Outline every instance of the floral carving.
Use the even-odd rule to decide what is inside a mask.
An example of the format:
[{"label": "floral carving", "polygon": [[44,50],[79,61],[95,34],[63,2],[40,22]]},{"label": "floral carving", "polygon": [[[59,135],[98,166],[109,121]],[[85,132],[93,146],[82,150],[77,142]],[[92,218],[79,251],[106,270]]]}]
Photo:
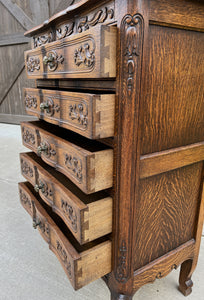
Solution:
[{"label": "floral carving", "polygon": [[32,108],[32,107],[36,109],[37,107],[37,98],[33,96],[29,95],[26,95],[25,100],[25,107],[28,108]]},{"label": "floral carving", "polygon": [[104,23],[108,18],[109,16],[112,20],[114,16],[114,10],[111,8],[105,7],[103,10],[103,8],[96,12],[90,20],[88,16],[87,16],[81,19],[81,20],[78,25],[78,32],[82,32],[84,28],[84,30],[86,30],[90,28],[92,26],[94,26],[100,23]]},{"label": "floral carving", "polygon": [[77,233],[77,217],[76,212],[72,206],[68,204],[65,200],[61,199],[61,207],[63,211],[68,217],[71,222],[71,225],[75,233],[76,231]]},{"label": "floral carving", "polygon": [[119,249],[120,253],[118,264],[117,272],[116,275],[116,279],[120,282],[125,283],[127,280],[127,269],[126,264],[127,260],[126,256],[127,250],[126,242],[123,240]]},{"label": "floral carving", "polygon": [[94,51],[95,53],[95,48],[94,46],[93,50],[90,50],[91,47],[90,46],[88,43],[84,43],[86,44],[80,46],[79,48],[75,50],[74,56],[74,60],[75,64],[79,67],[82,64],[89,68],[93,67],[95,62],[95,58]]},{"label": "floral carving", "polygon": [[141,15],[137,14],[133,16],[129,15],[128,15],[124,18],[123,22],[125,29],[126,32],[125,37],[125,41],[124,41],[126,46],[124,55],[125,57],[125,61],[127,73],[127,87],[129,96],[131,96],[133,90],[134,78],[135,73],[137,68],[137,57],[139,57],[141,53],[142,49],[143,35],[143,19]]},{"label": "floral carving", "polygon": [[33,133],[31,133],[27,128],[26,130],[23,126],[22,130],[23,134],[22,136],[23,140],[25,143],[29,143],[33,145],[35,145],[35,137]]},{"label": "floral carving", "polygon": [[27,195],[21,190],[20,191],[20,199],[21,203],[25,206],[29,206],[28,207],[30,210],[32,206],[31,201]]},{"label": "floral carving", "polygon": [[54,40],[53,36],[53,32],[48,32],[50,33],[47,33],[43,35],[35,37],[33,37],[33,41],[34,47],[35,48],[48,43],[52,42]]},{"label": "floral carving", "polygon": [[63,247],[59,241],[56,241],[57,246],[56,247],[58,253],[64,265],[65,269],[66,269],[68,274],[70,278],[72,277],[71,268],[71,264],[68,260],[68,257],[66,252]]},{"label": "floral carving", "polygon": [[72,23],[64,25],[63,25],[60,27],[56,29],[56,39],[59,40],[68,36],[72,34],[73,32],[74,27],[75,23],[73,21]]},{"label": "floral carving", "polygon": [[70,116],[71,120],[75,120],[79,123],[78,124],[85,128],[87,128],[88,123],[88,119],[87,114],[88,116],[88,110],[87,105],[83,104],[84,103],[80,103],[78,104],[73,104],[69,106],[69,118]]},{"label": "floral carving", "polygon": [[39,227],[39,229],[46,239],[48,242],[50,239],[50,232],[49,225],[45,220],[45,222],[41,219],[40,218],[37,222],[37,223]]},{"label": "floral carving", "polygon": [[75,157],[70,154],[65,154],[65,164],[66,166],[72,173],[77,180],[78,182],[82,182],[82,163],[81,159],[79,159]]},{"label": "floral carving", "polygon": [[40,61],[38,57],[29,57],[27,60],[27,70],[30,72],[34,72],[36,69],[37,71],[40,70]]},{"label": "floral carving", "polygon": [[22,159],[21,160],[21,168],[22,174],[26,175],[32,178],[34,174],[33,170],[29,165],[27,162]]}]

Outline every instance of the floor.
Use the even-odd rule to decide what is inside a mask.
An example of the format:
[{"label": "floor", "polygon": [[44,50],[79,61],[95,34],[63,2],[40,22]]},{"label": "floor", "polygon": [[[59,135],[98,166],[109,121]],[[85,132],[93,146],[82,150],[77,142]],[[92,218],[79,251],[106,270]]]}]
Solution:
[{"label": "floor", "polygon": [[[47,245],[36,231],[32,227],[32,221],[19,202],[17,182],[24,181],[20,174],[19,157],[19,153],[29,151],[21,145],[20,127],[15,125],[0,124],[0,189],[1,193],[0,226],[0,300],[106,300],[110,300],[109,292],[105,284],[101,279],[94,282],[76,292],[72,288],[60,264],[54,254],[49,250]],[[140,289],[134,297],[134,300],[181,300],[185,298],[177,289],[179,270],[171,272],[166,278],[158,280],[153,284],[146,285]],[[193,293],[187,298],[190,300],[204,300],[204,236],[202,239],[201,248],[198,265],[193,277],[194,284]]]}]

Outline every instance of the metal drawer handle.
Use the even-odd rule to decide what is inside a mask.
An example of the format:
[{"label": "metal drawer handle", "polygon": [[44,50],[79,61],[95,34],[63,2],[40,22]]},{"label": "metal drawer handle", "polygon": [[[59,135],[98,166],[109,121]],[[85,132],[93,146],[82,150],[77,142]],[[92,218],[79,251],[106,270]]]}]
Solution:
[{"label": "metal drawer handle", "polygon": [[36,229],[37,229],[38,226],[40,226],[41,222],[34,219],[33,222],[33,228]]},{"label": "metal drawer handle", "polygon": [[47,152],[48,150],[48,146],[47,145],[43,143],[43,144],[40,145],[37,149],[38,154],[41,154],[43,152]]},{"label": "metal drawer handle", "polygon": [[44,192],[44,185],[41,181],[38,186],[38,184],[37,183],[34,187],[35,191],[38,192],[40,191],[38,190],[42,190],[43,194]]},{"label": "metal drawer handle", "polygon": [[43,57],[43,61],[44,65],[47,65],[48,66],[48,70],[51,71],[51,72],[56,70],[59,64],[62,64],[64,62],[64,58],[61,54],[60,57],[55,50],[51,50],[47,55]]},{"label": "metal drawer handle", "polygon": [[44,102],[46,103],[42,103],[40,104],[40,108],[43,112],[45,109],[48,110],[49,113],[49,110],[50,106],[48,102]]},{"label": "metal drawer handle", "polygon": [[55,59],[54,55],[52,54],[54,53],[49,53],[49,55],[48,56],[44,56],[43,61],[44,64],[47,65],[49,64],[51,68],[54,64],[53,63]]}]

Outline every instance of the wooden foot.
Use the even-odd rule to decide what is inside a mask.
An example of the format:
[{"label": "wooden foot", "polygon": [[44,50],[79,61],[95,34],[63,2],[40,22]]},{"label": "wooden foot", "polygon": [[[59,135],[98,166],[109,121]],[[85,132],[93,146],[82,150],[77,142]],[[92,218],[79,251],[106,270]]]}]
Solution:
[{"label": "wooden foot", "polygon": [[187,296],[191,294],[192,290],[193,283],[191,279],[191,275],[192,263],[193,261],[191,260],[187,260],[189,261],[185,261],[181,266],[179,281],[179,289],[181,293],[185,296]]},{"label": "wooden foot", "polygon": [[111,296],[111,300],[132,300],[132,296],[125,295],[121,294],[113,294],[112,292]]}]

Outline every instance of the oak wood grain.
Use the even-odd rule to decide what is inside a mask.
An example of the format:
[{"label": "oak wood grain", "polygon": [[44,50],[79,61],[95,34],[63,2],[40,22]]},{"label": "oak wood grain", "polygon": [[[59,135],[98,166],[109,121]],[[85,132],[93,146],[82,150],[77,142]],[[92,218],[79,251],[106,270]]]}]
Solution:
[{"label": "oak wood grain", "polygon": [[152,176],[166,172],[186,166],[200,161],[204,160],[204,142],[200,142],[202,143],[198,143],[186,146],[159,152],[141,156],[140,161],[140,179]]},{"label": "oak wood grain", "polygon": [[28,88],[24,90],[24,101],[26,112],[31,115],[35,116],[48,122],[73,131],[91,139],[107,138],[114,135],[115,102],[115,96],[110,94],[96,94],[72,92],[57,91],[37,89],[30,89]]},{"label": "oak wood grain", "polygon": [[82,192],[76,187],[63,175],[57,172],[52,168],[47,166],[38,156],[31,152],[20,154],[21,168],[22,175],[37,189],[42,199],[50,206],[51,206],[53,211],[61,217],[69,229],[80,244],[83,244],[111,233],[112,229],[112,199],[107,193],[101,192],[88,196]]},{"label": "oak wood grain", "polygon": [[23,144],[30,149],[41,156],[42,160],[46,162],[48,165],[52,166],[65,175],[85,193],[88,194],[112,187],[113,181],[113,150],[106,146],[98,142],[92,141],[66,130],[59,130],[59,128],[53,125],[35,121],[37,122],[26,122],[21,123],[22,137]]},{"label": "oak wood grain", "polygon": [[140,229],[137,230],[134,249],[137,253],[134,266],[135,270],[140,268],[183,244],[193,238],[195,239],[196,221],[199,208],[199,194],[202,169],[202,162],[195,164],[155,176],[140,180],[140,199],[137,204],[138,217],[135,221],[135,226]]},{"label": "oak wood grain", "polygon": [[33,218],[35,224],[37,225],[39,232],[43,238],[48,244],[50,249],[54,252],[61,264],[66,274],[73,286],[76,290],[110,272],[111,270],[111,241],[107,240],[100,243],[90,244],[85,247],[78,245],[73,239],[68,231],[61,231],[59,223],[56,224],[56,219],[53,214],[52,217],[40,203],[40,199],[36,197],[28,183],[20,183],[19,187],[22,192],[26,192],[29,196],[33,205],[33,211],[28,211]]},{"label": "oak wood grain", "polygon": [[[25,64],[27,76],[30,79],[56,78],[116,78],[116,27],[103,25],[78,34],[43,46],[43,47],[28,51],[25,52]],[[45,61],[48,57],[50,61]]]}]

